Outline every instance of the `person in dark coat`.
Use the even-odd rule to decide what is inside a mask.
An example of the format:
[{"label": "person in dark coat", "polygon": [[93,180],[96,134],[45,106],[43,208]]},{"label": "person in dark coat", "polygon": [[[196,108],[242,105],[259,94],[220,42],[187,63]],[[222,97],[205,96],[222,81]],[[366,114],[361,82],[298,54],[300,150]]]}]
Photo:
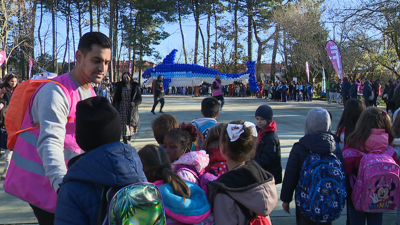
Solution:
[{"label": "person in dark coat", "polygon": [[393,100],[395,89],[392,79],[387,82],[387,88],[385,88],[383,96],[383,98],[386,104],[386,112],[392,111],[390,112],[394,113],[396,109],[396,105],[394,101]]},{"label": "person in dark coat", "polygon": [[123,138],[123,142],[126,144],[130,144],[131,138],[133,135],[137,133],[137,128],[139,125],[140,120],[139,117],[138,106],[142,103],[142,99],[140,85],[136,82],[134,82],[132,78],[128,72],[123,73],[123,79],[121,82],[117,82],[115,86],[115,94],[114,98],[113,105],[118,111],[121,117],[121,130]]},{"label": "person in dark coat", "polygon": [[273,122],[273,112],[270,106],[266,105],[262,105],[256,110],[255,115],[257,123],[258,133],[258,143],[254,159],[263,169],[269,172],[273,175],[275,179],[275,183],[278,184],[282,182],[282,175],[281,154],[280,143],[279,138],[275,131],[277,129],[275,120]]},{"label": "person in dark coat", "polygon": [[350,98],[352,98],[357,99],[358,87],[358,85],[354,82],[356,81],[351,81],[350,94],[349,92]]},{"label": "person in dark coat", "polygon": [[[341,150],[336,148],[336,142],[337,138],[331,134],[331,120],[328,110],[321,108],[312,108],[307,115],[305,130],[305,136],[300,139],[299,144],[295,144],[292,148],[287,163],[280,196],[283,203],[282,206],[285,211],[290,214],[289,204],[293,199],[293,194],[298,184],[304,161],[311,152],[324,154],[335,153],[344,166],[343,159]],[[317,223],[307,220],[296,207],[296,225],[316,225]],[[323,223],[328,225],[332,223]],[[307,148],[306,150],[303,146]]]},{"label": "person in dark coat", "polygon": [[394,102],[396,110],[400,107],[400,88],[398,87],[394,89],[394,91],[392,101]]},{"label": "person in dark coat", "polygon": [[97,224],[97,217],[102,195],[102,191],[103,187],[113,187],[120,188],[141,181],[147,181],[147,180],[142,168],[142,164],[136,149],[130,146],[119,142],[121,133],[120,124],[120,117],[116,109],[112,107],[106,98],[98,96],[81,101],[77,104],[76,117],[76,136],[77,144],[86,152],[71,159],[68,164],[69,169],[58,192],[58,196],[55,215],[55,225],[80,224],[88,224],[93,225]]},{"label": "person in dark coat", "polygon": [[154,103],[152,108],[151,113],[155,115],[155,113],[154,111],[158,103],[159,101],[161,105],[160,108],[160,113],[163,113],[162,109],[164,105],[165,101],[164,100],[164,94],[165,96],[163,82],[163,77],[162,75],[158,75],[157,79],[154,84],[154,90],[155,88],[154,97]]},{"label": "person in dark coat", "polygon": [[341,92],[343,100],[343,105],[344,107],[346,103],[350,96],[350,93],[351,83],[349,82],[347,77],[345,77],[344,76],[343,81]]},{"label": "person in dark coat", "polygon": [[372,94],[372,87],[368,79],[369,78],[364,78],[363,81],[364,88],[363,89],[363,96],[366,108],[369,106],[369,102],[370,100],[369,98]]}]

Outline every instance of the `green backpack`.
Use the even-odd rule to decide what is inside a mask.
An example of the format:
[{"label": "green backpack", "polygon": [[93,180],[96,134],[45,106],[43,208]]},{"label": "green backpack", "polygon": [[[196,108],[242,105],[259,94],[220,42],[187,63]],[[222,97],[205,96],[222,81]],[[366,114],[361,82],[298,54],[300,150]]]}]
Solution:
[{"label": "green backpack", "polygon": [[166,225],[166,220],[162,198],[158,189],[154,184],[146,182],[138,182],[122,188],[121,189],[109,188],[107,192],[104,186],[98,214],[97,224],[120,225]]}]

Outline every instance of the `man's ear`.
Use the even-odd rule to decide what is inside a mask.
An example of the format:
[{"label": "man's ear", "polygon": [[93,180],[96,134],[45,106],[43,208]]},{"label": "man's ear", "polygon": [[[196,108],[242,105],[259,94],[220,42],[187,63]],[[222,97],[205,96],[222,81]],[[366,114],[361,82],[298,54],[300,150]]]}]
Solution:
[{"label": "man's ear", "polygon": [[84,55],[82,51],[78,50],[77,50],[75,54],[75,58],[77,62],[77,63],[81,63],[84,57]]}]

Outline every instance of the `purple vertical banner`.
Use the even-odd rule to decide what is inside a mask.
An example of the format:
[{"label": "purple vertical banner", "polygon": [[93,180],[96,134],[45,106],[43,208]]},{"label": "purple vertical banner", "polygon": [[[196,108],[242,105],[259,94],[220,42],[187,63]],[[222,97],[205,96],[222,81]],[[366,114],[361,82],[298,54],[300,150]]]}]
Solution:
[{"label": "purple vertical banner", "polygon": [[[132,74],[132,59],[130,62],[129,69],[129,73]],[[133,78],[133,75],[132,76]]]},{"label": "purple vertical banner", "polygon": [[306,70],[308,81],[309,83],[310,81],[310,77],[309,73],[310,75],[309,64],[307,60],[306,65]]},{"label": "purple vertical banner", "polygon": [[339,48],[335,42],[333,41],[328,41],[326,44],[326,50],[328,55],[337,74],[340,79],[343,79],[344,75],[343,74],[343,70],[341,54]]}]

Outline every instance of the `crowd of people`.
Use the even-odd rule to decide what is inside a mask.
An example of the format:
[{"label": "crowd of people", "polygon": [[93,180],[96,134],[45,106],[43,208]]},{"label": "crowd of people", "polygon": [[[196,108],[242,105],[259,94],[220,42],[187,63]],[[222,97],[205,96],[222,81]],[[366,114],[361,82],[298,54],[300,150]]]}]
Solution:
[{"label": "crowd of people", "polygon": [[[111,57],[111,41],[101,32],[89,32],[81,37],[76,55],[76,67],[69,73],[54,78],[54,82],[40,84],[32,94],[26,109],[13,117],[21,117],[21,129],[11,146],[12,150],[7,150],[4,189],[8,193],[28,202],[40,224],[101,224],[105,222],[125,220],[133,224],[257,224],[272,224],[270,216],[280,197],[284,211],[291,214],[289,204],[295,199],[296,225],[330,224],[340,217],[343,211],[347,211],[347,224],[382,225],[383,213],[397,211],[397,223],[400,223],[400,168],[399,164],[400,148],[400,121],[399,110],[394,111],[393,124],[387,111],[372,106],[380,94],[379,79],[371,84],[368,79],[351,83],[346,79],[337,83],[332,80],[328,84],[330,104],[335,97],[338,104],[342,94],[344,109],[335,133],[332,133],[332,115],[327,109],[316,107],[308,112],[304,129],[304,136],[293,145],[283,174],[280,144],[273,109],[266,104],[260,105],[254,113],[256,124],[239,118],[228,123],[218,123],[217,119],[224,104],[224,91],[219,75],[210,86],[212,97],[205,97],[200,104],[203,117],[188,121],[180,121],[172,114],[163,113],[164,97],[163,78],[160,74],[154,84],[154,103],[151,111],[154,115],[157,104],[161,102],[160,115],[152,119],[151,126],[156,144],[147,145],[138,151],[130,144],[131,137],[137,132],[139,121],[138,107],[142,101],[142,89],[129,73],[124,73],[121,81],[111,85],[106,75]],[[314,88],[310,83],[294,82],[261,84],[262,95],[276,100],[311,101]],[[0,92],[1,121],[4,125],[5,109],[15,110],[16,102],[22,96],[12,95],[18,84],[16,75],[6,76]],[[390,79],[382,95],[388,105],[397,104],[395,96],[400,93]],[[147,187],[141,192],[129,192],[130,188],[140,185]],[[353,97],[354,88],[364,97],[364,101]],[[92,83],[101,84],[97,91],[93,89]],[[276,185],[281,183],[282,187],[279,197]],[[0,134],[2,149],[4,140]]]}]

